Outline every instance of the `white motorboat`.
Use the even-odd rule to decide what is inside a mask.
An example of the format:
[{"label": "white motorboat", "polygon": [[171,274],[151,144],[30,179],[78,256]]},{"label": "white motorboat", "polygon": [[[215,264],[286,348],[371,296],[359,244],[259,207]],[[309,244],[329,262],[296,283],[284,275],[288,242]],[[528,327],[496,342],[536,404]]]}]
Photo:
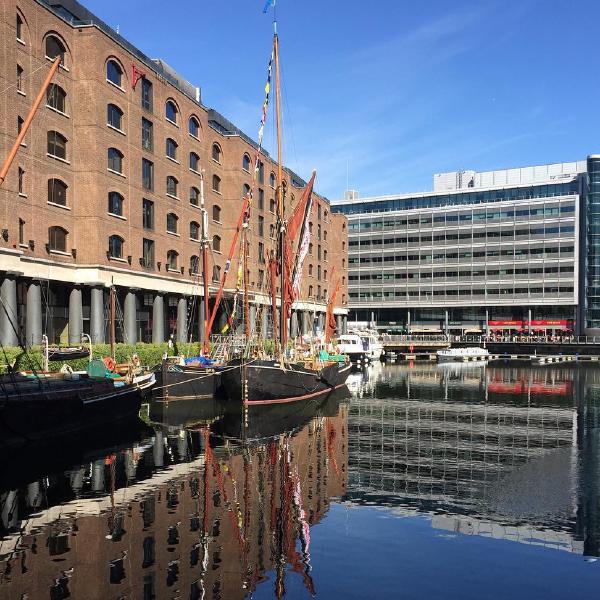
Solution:
[{"label": "white motorboat", "polygon": [[352,363],[364,363],[380,359],[383,353],[383,345],[376,334],[368,331],[357,331],[342,335],[338,339],[337,346],[339,353],[348,355]]},{"label": "white motorboat", "polygon": [[468,347],[464,348],[450,348],[439,350],[437,352],[437,358],[438,362],[466,362],[487,361],[489,357],[489,352],[486,348],[474,347]]}]

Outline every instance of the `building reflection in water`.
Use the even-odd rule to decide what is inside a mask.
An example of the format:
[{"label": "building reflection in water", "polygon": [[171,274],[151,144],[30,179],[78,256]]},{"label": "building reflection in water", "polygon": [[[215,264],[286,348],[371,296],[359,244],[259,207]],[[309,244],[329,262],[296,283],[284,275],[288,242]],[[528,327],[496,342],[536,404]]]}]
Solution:
[{"label": "building reflection in water", "polygon": [[228,599],[247,597],[260,583],[273,586],[275,597],[283,597],[287,577],[300,577],[309,592],[314,593],[310,555],[310,528],[324,517],[332,497],[342,497],[347,489],[347,405],[336,405],[335,416],[317,416],[296,433],[284,434],[260,443],[235,444],[230,441],[217,446],[207,427],[190,430],[167,427],[157,428],[153,436],[135,446],[100,457],[90,463],[32,482],[21,488],[1,493],[3,536],[0,541],[0,598],[84,598],[88,600],[114,598],[199,598]]},{"label": "building reflection in water", "polygon": [[555,548],[589,556],[600,555],[599,498],[599,442],[600,370],[589,368],[517,368],[488,366],[411,364],[383,367],[354,375],[349,385],[353,393],[348,422],[349,454],[349,497],[355,502],[391,506],[398,514],[430,514],[432,527],[445,531],[503,539]]}]

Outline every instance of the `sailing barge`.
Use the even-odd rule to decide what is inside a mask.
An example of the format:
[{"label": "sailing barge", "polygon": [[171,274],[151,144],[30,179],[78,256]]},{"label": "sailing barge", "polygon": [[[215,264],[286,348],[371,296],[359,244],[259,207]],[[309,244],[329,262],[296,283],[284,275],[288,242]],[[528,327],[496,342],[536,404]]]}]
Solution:
[{"label": "sailing barge", "polygon": [[[270,259],[272,311],[274,325],[277,320],[277,308],[276,289],[278,273],[280,294],[278,347],[273,358],[264,359],[251,350],[250,333],[246,327],[247,348],[242,357],[229,362],[221,375],[222,386],[226,397],[234,406],[256,406],[320,401],[334,390],[344,385],[352,365],[343,357],[336,356],[332,357],[325,351],[315,352],[314,348],[299,360],[293,359],[288,347],[287,334],[289,330],[288,318],[294,301],[299,294],[302,266],[310,241],[309,221],[312,208],[312,191],[316,173],[314,173],[305,189],[301,200],[288,223],[285,215],[285,194],[281,150],[281,105],[279,63],[279,40],[275,22],[272,58],[274,62],[278,164],[277,187],[277,217],[276,228],[278,232],[277,251]],[[247,244],[244,236],[241,243],[243,268],[241,272],[246,308],[247,304]],[[334,332],[333,306],[336,290],[328,304],[326,343]],[[259,144],[262,138],[262,128],[269,98],[271,68],[270,64]],[[246,225],[243,229],[243,236],[247,235],[250,211],[249,203],[244,216]],[[292,248],[298,231],[300,235],[297,248]]]}]

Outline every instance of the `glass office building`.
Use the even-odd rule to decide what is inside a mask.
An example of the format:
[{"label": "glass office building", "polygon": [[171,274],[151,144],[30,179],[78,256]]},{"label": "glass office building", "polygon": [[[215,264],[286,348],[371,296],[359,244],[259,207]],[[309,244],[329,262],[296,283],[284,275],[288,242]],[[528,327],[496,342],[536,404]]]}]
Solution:
[{"label": "glass office building", "polygon": [[490,332],[600,333],[600,156],[591,156],[582,161],[486,172],[463,171],[435,175],[433,192],[364,198],[348,192],[345,199],[333,202],[333,210],[346,214],[349,220],[349,291],[350,321],[376,322],[379,327],[393,331],[466,333]]}]

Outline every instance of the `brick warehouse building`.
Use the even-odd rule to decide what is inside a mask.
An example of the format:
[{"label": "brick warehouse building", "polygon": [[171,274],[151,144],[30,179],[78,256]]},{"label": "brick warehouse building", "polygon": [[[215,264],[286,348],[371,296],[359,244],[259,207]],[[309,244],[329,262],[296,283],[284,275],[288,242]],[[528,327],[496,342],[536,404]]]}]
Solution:
[{"label": "brick warehouse building", "polygon": [[[52,341],[78,343],[82,332],[90,333],[94,342],[105,342],[107,291],[111,283],[116,286],[120,317],[117,329],[118,341],[163,341],[171,333],[181,340],[198,339],[198,314],[202,289],[199,261],[200,183],[202,170],[212,246],[211,296],[216,291],[251,174],[256,144],[216,111],[201,104],[200,91],[159,60],[151,60],[74,0],[7,0],[0,8],[2,51],[0,55],[0,158],[5,159],[56,55],[64,58],[0,191],[0,294],[4,307],[0,312],[0,340],[3,345],[17,345],[17,336],[6,313],[14,315],[28,343],[39,343],[44,333]],[[344,325],[347,297],[347,217],[332,213],[327,199],[315,195],[311,250],[305,262],[303,288],[291,320],[292,334],[323,328],[327,299],[339,276],[340,284],[335,312],[340,329]],[[265,258],[276,243],[273,237],[276,162],[264,152],[254,204],[249,242],[251,321],[268,314],[269,296]],[[289,170],[284,171],[289,213],[300,198],[305,182]],[[226,284],[226,296],[232,297],[237,267],[235,262]],[[255,327],[266,336],[269,318],[261,318]],[[146,74],[134,85],[132,79],[136,71]]]}]

